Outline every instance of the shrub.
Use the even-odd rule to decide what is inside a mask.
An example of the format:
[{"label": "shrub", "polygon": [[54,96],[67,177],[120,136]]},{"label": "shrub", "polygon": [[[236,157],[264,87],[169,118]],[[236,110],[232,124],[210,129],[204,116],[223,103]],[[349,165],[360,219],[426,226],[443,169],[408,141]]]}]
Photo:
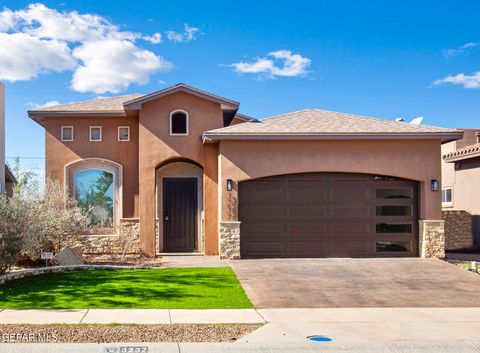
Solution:
[{"label": "shrub", "polygon": [[17,189],[12,197],[8,199],[0,195],[0,272],[4,272],[10,269],[18,260],[20,256],[36,260],[40,257],[41,252],[46,251],[58,252],[63,248],[68,246],[72,247],[81,244],[88,227],[90,217],[87,212],[82,211],[73,197],[69,196],[59,182],[47,179],[43,190],[35,180],[22,185]]},{"label": "shrub", "polygon": [[89,222],[89,215],[79,207],[76,200],[67,193],[58,181],[53,181],[47,178],[43,196],[34,198],[32,207],[35,209],[35,216],[36,222],[29,232],[25,234],[24,245],[24,252],[28,254],[30,258],[34,259],[38,257],[42,251],[51,251],[55,253],[59,252],[62,248],[75,246],[83,241]]},{"label": "shrub", "polygon": [[0,273],[7,271],[16,264],[24,245],[24,234],[27,234],[32,226],[31,221],[33,217],[32,210],[28,202],[20,198],[16,195],[9,200],[5,195],[0,195]]}]

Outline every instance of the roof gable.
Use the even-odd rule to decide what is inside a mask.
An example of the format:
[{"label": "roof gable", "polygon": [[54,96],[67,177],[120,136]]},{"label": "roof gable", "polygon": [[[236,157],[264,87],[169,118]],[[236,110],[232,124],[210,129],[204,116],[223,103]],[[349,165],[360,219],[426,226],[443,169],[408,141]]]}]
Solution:
[{"label": "roof gable", "polygon": [[168,88],[145,95],[131,100],[124,103],[124,108],[127,110],[137,110],[141,109],[142,104],[146,103],[150,101],[158,99],[163,97],[169,95],[179,92],[183,92],[194,95],[201,98],[211,101],[215,102],[221,105],[221,110],[237,110],[239,106],[238,102],[222,97],[209,93],[187,85],[182,83],[180,83],[175,85]]}]

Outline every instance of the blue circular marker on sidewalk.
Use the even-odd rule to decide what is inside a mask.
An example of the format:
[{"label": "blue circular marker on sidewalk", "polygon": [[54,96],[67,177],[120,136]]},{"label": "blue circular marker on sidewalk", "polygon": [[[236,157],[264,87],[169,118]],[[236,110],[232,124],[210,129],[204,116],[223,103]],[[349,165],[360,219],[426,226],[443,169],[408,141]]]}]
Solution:
[{"label": "blue circular marker on sidewalk", "polygon": [[334,339],[325,336],[317,335],[311,335],[313,336],[309,336],[306,338],[312,341],[319,342],[329,342],[333,340]]}]

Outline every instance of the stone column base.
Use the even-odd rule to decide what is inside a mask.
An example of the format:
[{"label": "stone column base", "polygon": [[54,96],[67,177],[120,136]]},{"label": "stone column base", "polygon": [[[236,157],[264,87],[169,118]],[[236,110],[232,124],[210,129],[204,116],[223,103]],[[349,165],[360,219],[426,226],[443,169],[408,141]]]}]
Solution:
[{"label": "stone column base", "polygon": [[419,253],[421,258],[445,258],[445,235],[444,220],[419,220]]},{"label": "stone column base", "polygon": [[240,221],[226,221],[224,222],[220,222],[219,233],[219,254],[221,259],[240,259]]}]

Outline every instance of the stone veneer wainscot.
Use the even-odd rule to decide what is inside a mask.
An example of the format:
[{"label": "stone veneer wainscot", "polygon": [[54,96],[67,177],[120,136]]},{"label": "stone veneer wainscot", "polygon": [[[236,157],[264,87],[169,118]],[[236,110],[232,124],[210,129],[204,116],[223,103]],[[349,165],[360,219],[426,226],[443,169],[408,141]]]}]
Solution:
[{"label": "stone veneer wainscot", "polygon": [[140,225],[138,218],[126,218],[120,220],[117,232],[119,234],[107,235],[92,235],[87,237],[86,244],[84,248],[84,253],[91,254],[109,254],[121,252],[122,245],[125,246],[127,254],[135,254],[139,253],[139,247]]},{"label": "stone veneer wainscot", "polygon": [[419,252],[421,258],[445,258],[445,229],[443,220],[419,220]]},{"label": "stone veneer wainscot", "polygon": [[240,259],[240,221],[226,221],[220,222],[219,237],[219,251],[221,259]]}]

